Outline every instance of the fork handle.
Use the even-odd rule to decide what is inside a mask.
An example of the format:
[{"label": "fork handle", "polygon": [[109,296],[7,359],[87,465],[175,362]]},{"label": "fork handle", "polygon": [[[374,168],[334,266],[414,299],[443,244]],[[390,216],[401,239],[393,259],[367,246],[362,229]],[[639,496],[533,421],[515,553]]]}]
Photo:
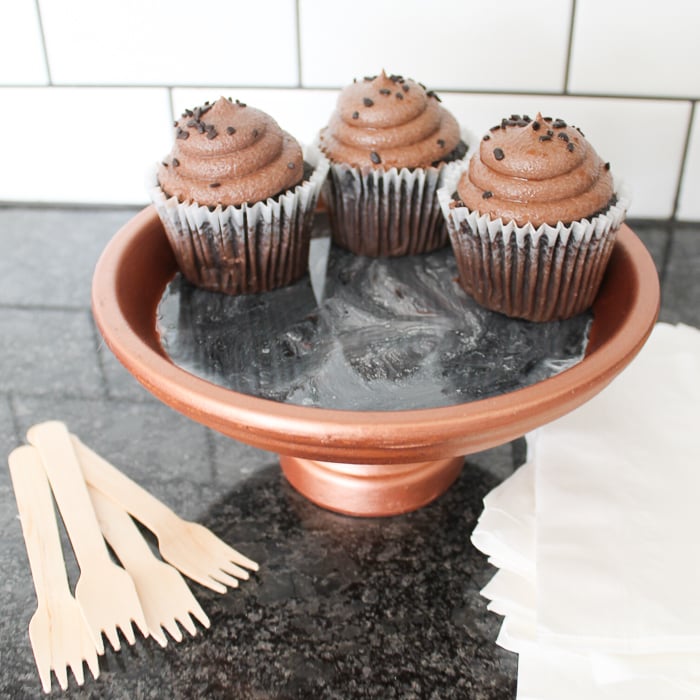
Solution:
[{"label": "fork handle", "polygon": [[49,421],[31,427],[27,434],[28,441],[38,449],[43,464],[81,569],[112,564],[94,512],[80,466],[74,451],[67,428],[61,421]]},{"label": "fork handle", "polygon": [[88,484],[109,497],[130,514],[157,535],[165,530],[170,522],[179,519],[172,510],[120,471],[106,460],[82,443],[74,434],[70,436],[81,467],[85,480]]},{"label": "fork handle", "polygon": [[108,496],[104,494],[93,486],[88,485],[88,490],[100,527],[105,538],[114,550],[126,571],[133,572],[141,570],[156,558],[132,519],[127,512]]},{"label": "fork handle", "polygon": [[52,601],[71,595],[50,488],[37,450],[33,446],[25,445],[14,449],[7,457],[33,580],[39,605],[51,607]]}]

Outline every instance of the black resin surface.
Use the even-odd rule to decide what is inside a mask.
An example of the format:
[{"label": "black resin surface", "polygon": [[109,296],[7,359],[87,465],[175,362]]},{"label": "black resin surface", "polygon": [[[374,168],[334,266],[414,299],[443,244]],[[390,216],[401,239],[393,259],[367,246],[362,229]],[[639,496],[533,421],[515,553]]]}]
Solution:
[{"label": "black resin surface", "polygon": [[457,284],[454,260],[450,248],[426,255],[387,259],[361,258],[334,246],[326,239],[315,239],[312,251],[312,275],[293,286],[263,294],[235,297],[199,290],[178,276],[168,288],[160,305],[158,325],[164,348],[174,362],[191,373],[239,392],[298,405],[354,410],[392,410],[428,408],[468,402],[525,387],[565,369],[582,359],[592,316],[588,313],[566,321],[538,324],[508,318],[478,306]]}]

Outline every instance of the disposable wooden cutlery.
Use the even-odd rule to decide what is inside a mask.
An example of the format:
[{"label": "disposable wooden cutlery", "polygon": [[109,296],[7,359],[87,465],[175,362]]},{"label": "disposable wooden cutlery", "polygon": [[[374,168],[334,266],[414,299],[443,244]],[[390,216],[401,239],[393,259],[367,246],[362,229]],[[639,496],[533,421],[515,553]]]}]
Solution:
[{"label": "disposable wooden cutlery", "polygon": [[152,637],[162,646],[168,645],[163,628],[178,642],[183,639],[178,622],[192,635],[196,635],[196,628],[191,615],[207,628],[211,623],[178,571],[155,556],[130,516],[110,498],[90,485],[88,489],[103,534],[133,581]]},{"label": "disposable wooden cutlery", "polygon": [[8,461],[38,603],[37,609],[29,624],[29,637],[44,693],[51,692],[51,671],[53,670],[61,688],[65,690],[68,685],[67,668],[70,667],[79,686],[84,683],[83,662],[86,662],[94,678],[99,677],[98,652],[104,651],[100,635],[93,635],[80,607],[70,591],[50,489],[39,454],[35,448],[25,445],[14,450],[9,456]]},{"label": "disposable wooden cutlery", "polygon": [[220,593],[224,593],[227,585],[233,587],[238,585],[238,579],[248,580],[250,574],[246,569],[258,571],[258,564],[236,551],[202,525],[181,519],[169,508],[85,445],[73,434],[71,439],[80,463],[85,480],[89,485],[108,496],[156,535],[162,558],[193,580]]},{"label": "disposable wooden cutlery", "polygon": [[133,645],[135,640],[132,622],[138,627],[144,636],[149,636],[148,628],[133,581],[125,570],[112,561],[103,538],[66,425],[57,421],[49,421],[30,428],[27,434],[28,441],[37,448],[73,547],[81,572],[75,591],[75,597],[82,609],[95,637],[99,638],[103,632],[115,650],[121,649],[117,628],[121,630],[128,642]]}]

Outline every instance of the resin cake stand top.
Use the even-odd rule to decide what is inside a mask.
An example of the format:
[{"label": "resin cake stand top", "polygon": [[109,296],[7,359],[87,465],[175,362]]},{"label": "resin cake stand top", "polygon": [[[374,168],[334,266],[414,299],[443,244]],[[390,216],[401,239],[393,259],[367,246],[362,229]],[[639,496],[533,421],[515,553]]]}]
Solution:
[{"label": "resin cake stand top", "polygon": [[603,284],[594,306],[594,318],[586,356],[579,364],[553,377],[516,391],[467,403],[436,408],[388,411],[351,411],[289,405],[233,391],[191,375],[171,362],[162,348],[156,326],[157,307],[177,267],[154,207],[148,207],[126,224],[109,243],[98,262],[93,279],[92,304],[95,320],[109,348],[132,374],[159,399],[194,420],[235,439],[279,454],[285,475],[296,488],[314,502],[336,511],[356,515],[388,515],[416,509],[442,493],[458,475],[465,455],[507,442],[576,408],[599,392],[629,363],[645,343],[658,315],[660,294],[656,268],[646,248],[626,225],[621,228]]}]

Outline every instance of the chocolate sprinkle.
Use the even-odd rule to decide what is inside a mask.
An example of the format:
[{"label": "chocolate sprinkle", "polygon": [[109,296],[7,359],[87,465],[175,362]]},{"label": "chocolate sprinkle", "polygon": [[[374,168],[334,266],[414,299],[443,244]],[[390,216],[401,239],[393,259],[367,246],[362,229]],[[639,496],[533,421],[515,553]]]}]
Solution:
[{"label": "chocolate sprinkle", "polygon": [[180,161],[176,158],[174,158],[173,157],[172,162],[173,167],[177,167],[180,165]]},{"label": "chocolate sprinkle", "polygon": [[552,135],[553,137],[554,132],[551,130],[547,130],[547,135],[551,137]]},{"label": "chocolate sprinkle", "polygon": [[568,142],[569,140],[569,138],[567,134],[563,132],[561,132],[557,134],[557,136],[558,138],[564,140],[562,141]]},{"label": "chocolate sprinkle", "polygon": [[408,92],[410,88],[411,87],[407,84],[406,83],[402,84],[402,89],[406,92]]},{"label": "chocolate sprinkle", "polygon": [[445,146],[445,142],[444,139],[437,139],[437,144],[442,148],[446,147]]},{"label": "chocolate sprinkle", "polygon": [[532,128],[534,131],[538,131],[541,127],[541,123],[537,121],[533,121],[532,124]]},{"label": "chocolate sprinkle", "polygon": [[352,115],[352,119],[358,119],[359,117],[359,112],[355,111],[354,111]]},{"label": "chocolate sprinkle", "polygon": [[169,167],[169,164],[167,162],[163,161],[161,163],[165,168]]},{"label": "chocolate sprinkle", "polygon": [[228,126],[226,129],[227,134],[232,135],[236,132],[236,129],[232,126]]},{"label": "chocolate sprinkle", "polygon": [[484,135],[482,140],[486,141],[490,139],[490,135],[489,134],[485,134],[487,135]]},{"label": "chocolate sprinkle", "polygon": [[374,76],[364,76],[363,80],[369,82],[373,81],[375,80],[377,76],[376,75]]},{"label": "chocolate sprinkle", "polygon": [[435,98],[438,102],[441,102],[441,100],[437,94],[432,90],[426,92],[426,96]]},{"label": "chocolate sprinkle", "polygon": [[504,159],[505,154],[501,148],[495,148],[493,152],[495,159],[499,161]]},{"label": "chocolate sprinkle", "polygon": [[492,132],[494,132],[500,129],[501,127],[500,125],[496,125],[490,128],[491,133]]},{"label": "chocolate sprinkle", "polygon": [[610,163],[608,162],[607,161],[604,165],[605,170],[610,170]]},{"label": "chocolate sprinkle", "polygon": [[238,106],[244,108],[247,106],[246,103],[241,102],[239,99],[235,99],[237,100],[235,101]]},{"label": "chocolate sprinkle", "polygon": [[555,119],[552,125],[555,128],[565,128],[567,125],[565,121],[560,119]]},{"label": "chocolate sprinkle", "polygon": [[363,97],[363,102],[364,106],[369,107],[373,106],[374,104],[373,100],[372,100],[369,98],[365,97],[364,99]]},{"label": "chocolate sprinkle", "polygon": [[403,94],[398,92],[395,95],[397,99],[403,100],[404,98]]},{"label": "chocolate sprinkle", "polygon": [[484,199],[488,199],[492,197],[493,195],[494,194],[490,191],[484,191],[482,195],[482,196]]},{"label": "chocolate sprinkle", "polygon": [[569,142],[567,145],[567,149],[569,152],[573,152],[575,147],[574,144],[575,143]]},{"label": "chocolate sprinkle", "polygon": [[373,163],[376,164],[380,164],[381,162],[381,158],[377,152],[373,150],[370,154],[370,158]]},{"label": "chocolate sprinkle", "polygon": [[253,138],[257,138],[259,134],[258,128],[257,130],[255,127],[252,131],[252,134]]},{"label": "chocolate sprinkle", "polygon": [[216,130],[215,126],[210,124],[206,126],[207,139],[211,140],[215,138],[218,134]]},{"label": "chocolate sprinkle", "polygon": [[185,140],[189,138],[189,132],[182,129],[182,128],[178,127],[176,135],[176,139],[180,139]]},{"label": "chocolate sprinkle", "polygon": [[545,134],[547,135],[542,135],[539,137],[539,141],[541,142],[550,141],[552,140],[552,135],[550,134]]},{"label": "chocolate sprinkle", "polygon": [[387,88],[383,88],[379,90],[379,93],[387,96],[391,94],[391,90]]},{"label": "chocolate sprinkle", "polygon": [[221,186],[221,183],[217,182],[213,183],[210,183],[209,187],[212,188],[217,188]]}]

